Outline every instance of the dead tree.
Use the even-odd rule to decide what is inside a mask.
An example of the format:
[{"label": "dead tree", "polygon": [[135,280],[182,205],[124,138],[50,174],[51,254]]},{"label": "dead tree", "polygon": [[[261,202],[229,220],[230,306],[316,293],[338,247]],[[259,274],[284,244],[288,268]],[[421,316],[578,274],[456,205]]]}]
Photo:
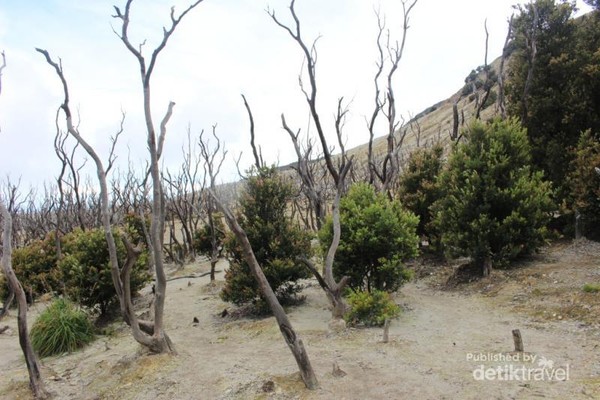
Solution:
[{"label": "dead tree", "polygon": [[[162,327],[162,318],[157,318],[158,314],[162,317],[163,307],[159,307],[155,301],[155,322],[151,322],[138,320],[133,308],[129,281],[130,269],[136,261],[137,253],[128,249],[128,258],[124,266],[120,268],[115,240],[111,226],[111,214],[108,193],[107,172],[113,164],[114,156],[110,154],[107,168],[105,169],[103,162],[95,151],[81,135],[78,129],[73,125],[72,114],[69,103],[70,99],[67,82],[61,65],[53,61],[46,50],[37,49],[45,58],[47,62],[55,71],[61,81],[65,99],[60,107],[65,116],[68,133],[76,139],[93,160],[96,166],[97,176],[100,187],[100,199],[102,223],[108,247],[112,278],[125,322],[131,326],[133,335],[136,341],[145,346],[153,352],[160,353],[173,350],[171,342]],[[118,139],[119,133],[113,138],[113,142]]]},{"label": "dead tree", "polygon": [[[212,126],[212,135],[217,143],[211,148],[208,140],[203,137],[204,131],[201,132],[198,142],[201,152],[201,156],[204,161],[204,176],[209,178],[209,186],[213,191],[216,186],[216,178],[220,172],[221,167],[227,153],[216,134],[216,125]],[[219,240],[219,225],[216,214],[216,205],[213,196],[208,195],[205,199],[207,220],[210,232],[211,247],[210,258],[211,269],[210,270],[210,278],[211,282],[215,282],[215,275],[216,267],[221,251],[221,244]],[[255,151],[255,160],[259,163],[259,157],[257,152]],[[254,139],[254,135],[252,135],[252,140]],[[253,149],[256,150],[253,144]]]},{"label": "dead tree", "polygon": [[[46,390],[42,377],[38,358],[34,350],[29,337],[27,319],[27,305],[26,296],[22,286],[16,276],[12,267],[12,258],[13,226],[11,213],[0,198],[0,214],[3,219],[2,257],[1,258],[2,268],[8,283],[10,293],[16,297],[18,308],[18,323],[19,341],[23,352],[29,375],[29,385],[35,399],[46,399],[50,397]],[[1,92],[2,71],[6,66],[5,55],[2,51],[2,65],[0,65],[0,94]],[[14,195],[8,199],[10,204],[15,202]],[[5,309],[10,304],[4,304]]]},{"label": "dead tree", "polygon": [[[235,235],[243,250],[245,259],[266,301],[277,321],[279,328],[286,343],[290,349],[297,363],[303,382],[308,389],[316,389],[319,384],[302,341],[295,331],[283,308],[279,302],[254,254],[252,247],[245,232],[238,222],[235,216],[223,201],[216,195],[216,178],[225,154],[219,152],[220,142],[215,133],[215,129],[213,125],[213,135],[217,141],[217,147],[210,148],[208,141],[203,140],[201,135],[199,142],[205,163],[205,171],[209,174],[210,184],[209,193],[217,207],[221,210],[230,229]],[[254,159],[259,164],[259,156]]]},{"label": "dead tree", "polygon": [[373,151],[373,144],[375,136],[375,125],[379,115],[383,108],[386,100],[381,98],[381,91],[379,85],[380,76],[382,75],[385,63],[385,58],[381,42],[384,30],[385,30],[385,20],[381,17],[379,9],[375,11],[378,25],[378,31],[376,43],[379,57],[376,63],[377,69],[373,80],[375,91],[374,109],[370,119],[368,122],[369,140],[368,145],[368,159],[369,181],[371,185],[375,185],[375,180],[377,168],[375,162],[375,157]]},{"label": "dead tree", "polygon": [[12,246],[21,246],[27,239],[23,237],[22,222],[22,207],[33,195],[33,191],[30,190],[25,196],[21,196],[20,185],[21,187],[21,182],[20,178],[15,184],[11,180],[8,176],[5,182],[0,187],[5,199],[8,199],[7,208],[10,212],[12,220]]},{"label": "dead tree", "polygon": [[147,142],[150,155],[150,173],[152,184],[152,220],[150,230],[150,235],[152,242],[156,277],[155,294],[155,312],[152,342],[158,352],[163,352],[172,350],[170,342],[163,329],[164,308],[166,289],[166,276],[162,256],[162,250],[164,239],[165,210],[164,197],[159,163],[167,130],[167,124],[171,116],[175,102],[170,102],[166,113],[160,124],[160,130],[157,135],[151,109],[151,78],[159,55],[166,45],[181,20],[193,9],[204,0],[197,0],[182,12],[179,16],[175,16],[175,8],[171,7],[169,28],[163,26],[163,38],[153,51],[148,61],[143,54],[143,43],[136,48],[128,38],[131,6],[133,0],[127,0],[124,10],[116,6],[114,8],[116,13],[113,17],[122,21],[121,30],[117,34],[125,46],[139,63],[143,94],[143,105],[147,134]]},{"label": "dead tree", "polygon": [[32,241],[38,239],[43,239],[51,231],[56,230],[55,209],[57,208],[58,200],[56,194],[54,193],[53,186],[48,186],[45,182],[44,187],[44,192],[42,196],[38,198],[37,193],[33,193],[28,200],[27,205],[22,212],[22,223],[21,228],[23,231],[24,240],[23,244],[27,245]]},{"label": "dead tree", "polygon": [[[347,156],[342,135],[342,131],[346,115],[348,111],[343,105],[343,99],[338,100],[337,112],[335,116],[335,128],[340,149],[340,154],[337,159],[337,163],[334,163],[318,110],[317,103],[316,65],[317,57],[315,41],[309,49],[301,35],[301,24],[294,8],[295,0],[292,0],[289,7],[294,23],[292,28],[282,23],[276,16],[274,11],[267,11],[274,22],[291,36],[301,49],[305,58],[304,63],[309,80],[309,89],[305,89],[302,78],[299,77],[300,87],[306,99],[312,121],[316,129],[327,170],[334,184],[335,194],[332,207],[333,229],[333,239],[326,256],[324,276],[323,277],[309,260],[303,260],[311,270],[326,293],[332,307],[332,317],[337,319],[342,317],[346,310],[347,306],[342,296],[343,289],[347,283],[348,278],[346,276],[337,283],[333,275],[333,262],[341,236],[339,202],[346,188],[346,178],[352,166],[352,159]],[[286,130],[290,136],[295,136],[289,127]],[[302,177],[303,181],[310,182],[309,177]]]},{"label": "dead tree", "polygon": [[18,322],[19,340],[25,359],[29,375],[29,385],[35,399],[47,399],[49,395],[45,388],[41,373],[39,361],[37,356],[34,350],[29,337],[27,321],[27,304],[25,292],[17,278],[12,267],[12,218],[10,213],[2,201],[0,201],[0,212],[4,218],[3,229],[3,244],[2,265],[3,271],[7,279],[10,290],[15,296],[17,300],[18,310]]},{"label": "dead tree", "polygon": [[[75,160],[75,155],[80,143],[76,143],[69,151],[66,146],[66,142],[69,136],[60,130],[58,123],[59,114],[57,113],[56,127],[57,131],[55,136],[54,145],[55,153],[61,164],[61,170],[57,179],[57,183],[59,191],[61,203],[63,202],[65,196],[63,186],[67,186],[70,194],[74,196],[78,226],[81,230],[85,231],[88,227],[85,222],[84,211],[84,198],[82,200],[80,171],[85,167],[85,160],[81,165],[77,166]],[[59,204],[58,211],[62,211],[62,204]],[[70,230],[71,226],[66,229]]]},{"label": "dead tree", "polygon": [[458,103],[458,99],[457,101],[453,103],[452,107],[453,113],[453,128],[449,138],[453,141],[454,141],[458,138],[459,132],[459,122]]},{"label": "dead tree", "polygon": [[486,37],[485,42],[484,70],[485,78],[483,86],[484,92],[482,100],[476,103],[475,115],[475,119],[480,119],[480,114],[490,94],[493,85],[492,84],[490,78],[490,68],[491,68],[488,64],[488,54],[489,32],[487,26],[487,18],[484,22],[484,28]]},{"label": "dead tree", "polygon": [[[260,146],[257,147],[255,143],[255,125],[253,115],[250,107],[244,94],[241,94],[249,119],[250,125],[250,142],[253,154],[254,160],[254,166],[259,170],[265,166],[265,164],[262,156],[262,152]],[[214,132],[214,126],[213,129]]]},{"label": "dead tree", "polygon": [[508,30],[507,34],[503,48],[499,69],[498,76],[498,89],[497,108],[500,114],[502,119],[506,119],[507,116],[506,109],[504,87],[504,78],[505,80],[504,71],[505,63],[508,56],[510,40],[512,36],[514,14],[512,14],[508,21]]},{"label": "dead tree", "polygon": [[537,55],[537,41],[539,18],[538,10],[536,4],[532,1],[529,6],[530,6],[533,13],[533,20],[530,29],[525,29],[525,36],[528,60],[528,70],[522,94],[522,111],[521,120],[524,124],[528,120],[529,108],[529,95],[532,83]]},{"label": "dead tree", "polygon": [[297,164],[294,169],[295,169],[302,182],[301,189],[308,201],[309,206],[312,210],[315,217],[317,230],[321,229],[326,217],[326,210],[325,197],[322,189],[317,183],[314,175],[314,171],[310,166],[316,162],[311,159],[313,148],[313,142],[308,137],[306,147],[302,149],[299,142],[300,130],[294,133],[287,123],[284,115],[282,113],[281,117],[282,125],[292,141],[297,157]]},{"label": "dead tree", "polygon": [[195,258],[196,254],[194,247],[194,237],[197,231],[202,214],[198,212],[197,204],[201,202],[201,190],[199,177],[201,160],[192,150],[192,141],[190,133],[188,128],[188,137],[187,146],[182,147],[182,156],[183,160],[180,168],[177,173],[171,173],[168,169],[163,177],[167,183],[167,212],[178,219],[181,225],[181,233],[183,238],[182,249],[184,258]]},{"label": "dead tree", "polygon": [[[418,0],[408,1],[402,0],[403,16],[403,25],[402,38],[400,42],[396,41],[392,46],[390,42],[391,33],[388,29],[385,51],[382,42],[382,38],[385,27],[385,21],[377,10],[376,14],[378,26],[377,45],[379,57],[376,63],[377,67],[374,79],[375,91],[375,108],[368,123],[369,137],[368,163],[369,167],[369,181],[374,185],[376,176],[381,190],[391,196],[391,187],[399,172],[398,156],[406,131],[397,139],[396,133],[401,125],[397,119],[396,100],[395,93],[393,89],[393,80],[403,55],[409,24],[409,15]],[[375,124],[380,114],[383,114],[387,121],[387,149],[380,166],[377,165],[376,157],[373,151],[373,143],[375,135]],[[385,68],[386,58],[389,60],[390,66],[386,76],[386,87],[383,100],[380,93],[379,80]]]}]

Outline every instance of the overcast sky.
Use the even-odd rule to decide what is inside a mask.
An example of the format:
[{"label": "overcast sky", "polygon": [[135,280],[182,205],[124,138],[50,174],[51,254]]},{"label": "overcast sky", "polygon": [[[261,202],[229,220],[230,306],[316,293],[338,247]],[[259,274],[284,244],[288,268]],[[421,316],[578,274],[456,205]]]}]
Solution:
[{"label": "overcast sky", "polygon": [[[61,58],[70,88],[72,108],[79,110],[81,134],[106,157],[110,137],[117,129],[122,109],[126,114],[125,131],[119,144],[119,160],[124,163],[129,155],[138,166],[146,156],[140,77],[136,61],[113,32],[120,25],[111,16],[114,4],[124,6],[125,1],[105,0],[0,0],[0,49],[5,51],[8,64],[3,74],[0,102],[0,174],[16,181],[20,176],[25,187],[56,179],[59,166],[52,148],[56,111],[62,99],[61,88],[57,77],[34,48],[40,47]],[[283,21],[289,21],[288,0],[205,0],[183,20],[159,59],[153,78],[153,110],[157,126],[170,100],[177,103],[170,123],[163,162],[166,167],[175,168],[181,161],[181,150],[189,128],[193,137],[217,124],[217,131],[230,153],[222,180],[234,179],[234,156],[243,150],[242,169],[250,165],[248,119],[240,96],[243,92],[250,102],[255,118],[257,137],[267,162],[285,164],[294,160],[292,144],[281,128],[280,115],[285,112],[290,127],[306,132],[308,112],[296,79],[302,65],[301,51],[287,33],[273,23],[264,10],[270,6]],[[486,17],[490,36],[489,49],[490,61],[500,55],[514,0],[419,0],[411,15],[405,52],[394,83],[399,113],[407,117],[451,95],[460,88],[469,72],[484,61],[484,21]],[[303,25],[303,36],[309,43],[319,35],[317,77],[320,90],[320,111],[328,129],[332,127],[336,99],[341,96],[352,101],[346,132],[349,147],[367,141],[364,117],[372,111],[376,48],[376,21],[373,9],[378,6],[385,15],[392,38],[401,38],[402,18],[400,0],[296,0],[296,8]],[[155,47],[168,20],[169,9],[172,4],[181,12],[190,0],[136,0],[132,5],[130,35],[133,44],[148,39],[144,48],[147,54]]]}]

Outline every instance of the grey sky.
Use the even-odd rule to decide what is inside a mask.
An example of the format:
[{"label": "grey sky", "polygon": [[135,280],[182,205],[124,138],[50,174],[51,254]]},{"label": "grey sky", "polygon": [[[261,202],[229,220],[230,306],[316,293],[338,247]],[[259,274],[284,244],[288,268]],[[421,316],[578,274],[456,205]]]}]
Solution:
[{"label": "grey sky", "polygon": [[[119,148],[120,162],[126,161],[128,150],[136,164],[146,156],[138,66],[111,29],[119,23],[111,18],[113,4],[124,5],[124,1],[104,0],[40,0],[36,1],[0,0],[0,50],[5,50],[8,64],[3,76],[3,91],[0,102],[0,175],[22,180],[25,187],[54,179],[59,169],[51,146],[55,131],[54,118],[61,99],[60,83],[34,47],[46,48],[54,57],[61,57],[72,95],[72,105],[79,109],[81,133],[104,155],[108,149],[109,138],[118,127],[121,109],[128,115]],[[184,19],[159,60],[153,82],[153,109],[158,123],[171,99],[177,103],[167,138],[164,165],[174,167],[180,163],[180,151],[190,127],[193,136],[215,124],[231,155],[244,151],[242,167],[250,165],[248,124],[240,93],[247,95],[255,116],[258,141],[268,162],[288,163],[293,160],[291,143],[280,127],[280,114],[284,112],[292,128],[307,129],[307,111],[296,80],[303,60],[298,48],[288,35],[271,21],[264,10],[269,6],[284,20],[289,21],[288,0],[206,0]],[[398,112],[407,117],[418,112],[458,90],[471,69],[484,62],[484,19],[488,19],[490,61],[500,54],[514,0],[420,0],[412,13],[405,52],[394,86],[398,100]],[[330,128],[336,100],[340,95],[353,102],[346,130],[348,146],[367,141],[364,118],[372,109],[376,22],[372,8],[378,5],[386,16],[392,38],[400,38],[403,22],[398,0],[297,0],[297,11],[303,23],[303,34],[308,42],[320,35],[317,71],[320,88],[320,112]],[[131,38],[135,44],[147,39],[146,53],[155,47],[163,25],[168,23],[169,7],[174,4],[179,11],[188,5],[186,0],[135,0],[132,7]],[[226,161],[224,180],[232,179],[235,169],[232,157]]]}]

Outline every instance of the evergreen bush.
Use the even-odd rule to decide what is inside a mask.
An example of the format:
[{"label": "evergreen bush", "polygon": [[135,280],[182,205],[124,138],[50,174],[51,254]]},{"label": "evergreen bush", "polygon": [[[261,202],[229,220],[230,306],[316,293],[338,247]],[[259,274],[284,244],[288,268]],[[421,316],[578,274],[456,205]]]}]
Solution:
[{"label": "evergreen bush", "polygon": [[398,317],[400,313],[400,307],[394,303],[389,293],[378,290],[373,290],[370,292],[362,291],[352,292],[348,297],[348,302],[350,307],[349,311],[345,314],[344,318],[347,323],[352,326],[358,325],[371,326],[380,326],[384,325],[386,319],[392,319]]},{"label": "evergreen bush", "polygon": [[[310,255],[310,235],[294,223],[288,213],[288,205],[293,198],[293,187],[278,175],[274,167],[266,167],[252,173],[246,182],[246,187],[239,201],[239,223],[246,233],[255,255],[271,287],[281,302],[291,301],[302,288],[296,281],[309,277],[308,269],[296,258]],[[223,300],[239,305],[252,302],[258,311],[266,311],[266,305],[256,281],[244,257],[243,250],[234,235],[229,234],[226,245],[231,256],[230,266],[225,275],[226,282],[221,294]]]},{"label": "evergreen bush", "polygon": [[[101,314],[105,314],[118,303],[112,279],[108,248],[104,232],[101,228],[87,231],[76,230],[63,237],[63,256],[58,263],[64,277],[66,294],[80,304],[92,308],[98,307]],[[144,250],[132,268],[130,284],[132,293],[138,292],[150,279],[150,275],[147,270],[148,258],[148,252]],[[120,266],[124,265],[126,258],[126,250],[121,238],[122,234],[114,230],[115,239]]]},{"label": "evergreen bush", "polygon": [[549,221],[554,207],[551,197],[552,192],[550,183],[543,180],[542,172],[532,171],[530,149],[526,132],[516,119],[505,121],[497,120],[487,124],[475,121],[466,134],[466,143],[460,143],[453,148],[447,168],[440,176],[440,183],[446,194],[434,204],[435,222],[441,233],[441,241],[448,256],[470,256],[477,267],[485,273],[484,264],[490,262],[497,266],[503,266],[518,257],[536,250],[544,243],[547,232],[546,225]]},{"label": "evergreen bush", "polygon": [[[340,215],[341,235],[340,244],[337,250],[333,267],[334,275],[339,279],[344,276],[349,276],[348,286],[356,290],[364,289],[370,291],[374,289],[394,291],[408,278],[403,262],[417,255],[418,238],[416,231],[419,220],[414,214],[403,209],[399,202],[390,200],[383,194],[376,194],[372,186],[365,183],[357,183],[352,186],[347,194],[340,202]],[[323,251],[327,251],[333,237],[332,219],[328,218],[318,234]]]}]

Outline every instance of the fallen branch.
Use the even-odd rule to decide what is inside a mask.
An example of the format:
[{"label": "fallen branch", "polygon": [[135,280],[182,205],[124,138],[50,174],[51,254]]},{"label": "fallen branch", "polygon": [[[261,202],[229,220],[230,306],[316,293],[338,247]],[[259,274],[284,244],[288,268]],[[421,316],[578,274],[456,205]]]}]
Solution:
[{"label": "fallen branch", "polygon": [[[166,280],[168,282],[180,279],[194,279],[203,277],[211,274],[211,272],[210,271],[197,275],[190,275],[174,277]],[[219,273],[223,271],[217,270],[219,271],[215,271],[215,273]]]},{"label": "fallen branch", "polygon": [[5,331],[9,329],[9,326],[5,326],[1,328],[0,329],[0,334],[4,333]]}]

